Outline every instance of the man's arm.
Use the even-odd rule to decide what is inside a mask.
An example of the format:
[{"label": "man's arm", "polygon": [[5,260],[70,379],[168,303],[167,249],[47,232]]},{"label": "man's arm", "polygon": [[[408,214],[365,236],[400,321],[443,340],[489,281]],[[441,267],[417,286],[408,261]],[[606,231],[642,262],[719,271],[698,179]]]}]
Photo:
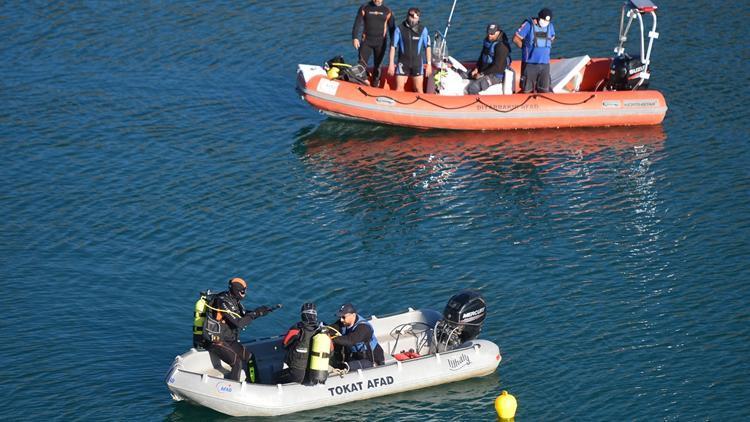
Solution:
[{"label": "man's arm", "polygon": [[[220,299],[217,303],[217,309],[219,309],[221,313],[221,319],[225,321],[234,328],[238,329],[242,329],[248,325],[258,316],[255,311],[247,312],[244,315],[233,312],[226,302]],[[240,313],[242,313],[242,309],[240,306]]]},{"label": "man's arm", "polygon": [[514,44],[521,49],[523,45],[523,40],[528,34],[530,27],[528,20],[525,20],[519,28],[515,34],[513,40]]},{"label": "man's arm", "polygon": [[359,8],[352,28],[352,42],[355,49],[359,49],[360,43],[360,36],[364,28],[364,14],[365,14],[364,10],[365,4]]},{"label": "man's arm", "polygon": [[394,39],[394,35],[396,27],[392,12],[389,8],[386,22],[387,31],[388,33],[388,37],[390,40],[392,46],[395,42]]},{"label": "man's arm", "polygon": [[373,332],[371,327],[367,324],[361,323],[355,330],[350,333],[343,336],[335,337],[332,342],[337,345],[344,346],[352,346],[358,343],[363,342],[368,342],[372,336]]}]

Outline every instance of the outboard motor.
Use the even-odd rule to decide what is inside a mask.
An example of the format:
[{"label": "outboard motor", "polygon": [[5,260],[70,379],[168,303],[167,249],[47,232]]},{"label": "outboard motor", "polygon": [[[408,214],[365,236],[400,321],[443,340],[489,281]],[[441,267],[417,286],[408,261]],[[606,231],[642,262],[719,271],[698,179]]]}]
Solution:
[{"label": "outboard motor", "polygon": [[[605,87],[609,90],[628,90],[647,89],[650,77],[651,53],[654,41],[660,35],[656,31],[657,18],[656,14],[657,6],[650,0],[628,0],[622,5],[618,43],[614,50],[615,55],[610,66],[610,74]],[[625,53],[625,43],[628,39],[628,33],[634,21],[639,23],[640,31],[640,55],[632,56]],[[646,33],[643,17],[645,15],[650,15],[652,19],[652,29]],[[648,44],[645,43],[646,34],[648,38]]]},{"label": "outboard motor", "polygon": [[646,65],[641,61],[640,56],[631,57],[630,55],[624,54],[614,58],[610,67],[610,74],[606,89],[615,91],[624,90],[648,89],[648,79],[641,80],[640,76],[642,72],[646,70]]},{"label": "outboard motor", "polygon": [[450,298],[443,312],[443,319],[437,322],[434,331],[434,343],[438,352],[450,350],[470,340],[477,338],[480,332],[486,316],[486,304],[484,299],[478,292],[471,290],[463,290]]}]

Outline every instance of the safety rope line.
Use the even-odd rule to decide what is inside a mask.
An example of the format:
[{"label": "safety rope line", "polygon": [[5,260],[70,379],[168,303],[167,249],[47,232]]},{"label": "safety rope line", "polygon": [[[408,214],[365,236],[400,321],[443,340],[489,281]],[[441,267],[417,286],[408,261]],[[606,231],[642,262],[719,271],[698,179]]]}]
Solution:
[{"label": "safety rope line", "polygon": [[241,318],[242,317],[238,314],[234,312],[227,309],[219,309],[209,306],[211,305],[206,305],[206,307],[212,310],[221,312],[225,312],[233,315],[237,318]]},{"label": "safety rope line", "polygon": [[442,109],[449,110],[456,110],[466,108],[478,103],[482,104],[490,109],[500,113],[509,113],[523,106],[530,100],[539,97],[558,104],[571,106],[584,104],[596,97],[594,93],[584,100],[577,102],[569,103],[557,100],[541,94],[534,94],[530,95],[521,103],[506,110],[495,108],[498,107],[484,102],[480,97],[476,97],[474,101],[470,103],[456,107],[449,107],[438,104],[418,95],[415,98],[413,102],[408,102],[400,101],[394,98],[384,95],[373,95],[369,93],[359,86],[358,90],[367,97],[385,98],[401,105],[412,105],[419,101],[421,101]]}]

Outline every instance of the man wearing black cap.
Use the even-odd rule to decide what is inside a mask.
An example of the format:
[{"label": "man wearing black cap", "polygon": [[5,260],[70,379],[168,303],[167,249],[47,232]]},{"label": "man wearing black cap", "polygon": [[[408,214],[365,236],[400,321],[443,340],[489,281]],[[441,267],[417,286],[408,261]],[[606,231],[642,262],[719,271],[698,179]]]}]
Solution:
[{"label": "man wearing black cap", "polygon": [[483,47],[475,68],[470,75],[474,80],[467,85],[467,93],[471,95],[475,95],[493,85],[502,83],[504,79],[505,69],[510,67],[510,46],[507,37],[496,23],[492,23],[487,26],[487,35],[483,42]]},{"label": "man wearing black cap", "polygon": [[525,20],[516,33],[513,40],[516,45],[522,48],[522,67],[521,86],[524,93],[538,92],[543,93],[550,92],[551,81],[550,72],[550,55],[552,43],[555,38],[555,30],[551,22],[552,14],[551,10],[545,7],[539,11],[537,18],[529,18]]},{"label": "man wearing black cap", "polygon": [[342,335],[333,338],[334,345],[340,347],[344,354],[344,360],[350,371],[367,368],[384,363],[384,353],[376,338],[372,325],[358,314],[352,304],[348,303],[341,306],[335,315],[340,319],[331,326],[339,331]]}]

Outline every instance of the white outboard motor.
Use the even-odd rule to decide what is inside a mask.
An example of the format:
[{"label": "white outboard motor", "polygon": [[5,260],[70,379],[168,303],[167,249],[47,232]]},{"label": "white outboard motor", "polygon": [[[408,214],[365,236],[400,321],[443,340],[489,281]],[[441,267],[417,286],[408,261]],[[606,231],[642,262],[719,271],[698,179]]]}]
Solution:
[{"label": "white outboard motor", "polygon": [[437,322],[433,331],[434,339],[434,343],[437,352],[441,352],[455,348],[468,341],[477,338],[480,332],[486,316],[486,303],[483,297],[478,292],[471,290],[463,290],[450,298],[443,312],[443,319]]},{"label": "white outboard motor", "polygon": [[[656,31],[657,18],[656,13],[657,7],[651,0],[628,0],[622,6],[618,46],[614,49],[615,55],[610,68],[610,74],[607,84],[607,90],[634,90],[647,88],[650,75],[650,57],[654,40],[660,35]],[[639,55],[631,56],[625,52],[624,44],[628,40],[627,35],[634,20],[639,21],[641,40],[640,44],[641,50]],[[650,14],[652,18],[652,29],[648,33],[649,42],[647,48],[645,42],[643,15]]]}]

